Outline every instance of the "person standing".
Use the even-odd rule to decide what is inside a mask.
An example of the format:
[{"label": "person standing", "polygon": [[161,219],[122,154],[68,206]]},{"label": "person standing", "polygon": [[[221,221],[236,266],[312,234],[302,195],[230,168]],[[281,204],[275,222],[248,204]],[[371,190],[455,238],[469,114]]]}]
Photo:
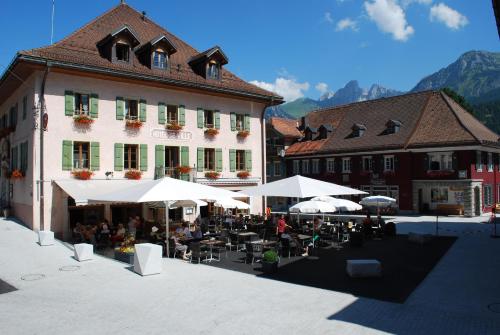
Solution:
[{"label": "person standing", "polygon": [[278,239],[281,239],[281,235],[285,232],[287,226],[288,227],[292,228],[290,226],[286,224],[285,217],[284,215],[281,215],[280,219],[278,219],[277,224],[276,233],[278,237]]}]

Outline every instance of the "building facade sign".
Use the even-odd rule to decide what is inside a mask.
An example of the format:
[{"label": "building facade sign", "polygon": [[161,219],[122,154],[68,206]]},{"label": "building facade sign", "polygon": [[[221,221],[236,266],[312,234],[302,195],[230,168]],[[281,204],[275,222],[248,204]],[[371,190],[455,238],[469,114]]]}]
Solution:
[{"label": "building facade sign", "polygon": [[175,131],[163,129],[152,129],[151,132],[151,136],[154,138],[166,139],[173,140],[184,141],[188,141],[192,139],[192,133],[187,131]]}]

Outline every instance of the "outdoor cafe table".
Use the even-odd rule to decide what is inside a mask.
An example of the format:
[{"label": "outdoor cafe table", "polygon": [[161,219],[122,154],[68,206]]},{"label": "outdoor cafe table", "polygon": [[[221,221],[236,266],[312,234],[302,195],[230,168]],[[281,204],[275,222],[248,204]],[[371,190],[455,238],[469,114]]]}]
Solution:
[{"label": "outdoor cafe table", "polygon": [[215,240],[202,240],[204,241],[200,241],[200,244],[208,245],[210,248],[210,257],[203,260],[204,261],[211,262],[215,260],[215,261],[219,261],[221,260],[213,256],[213,246],[216,245],[224,245],[224,243],[223,241]]},{"label": "outdoor cafe table", "polygon": [[276,246],[278,242],[276,241],[267,241],[257,240],[259,241],[254,241],[250,243],[257,244],[259,244],[263,246],[263,249],[272,249]]},{"label": "outdoor cafe table", "polygon": [[298,241],[299,239],[303,245],[304,246],[307,241],[313,238],[309,235],[299,234],[297,236]]},{"label": "outdoor cafe table", "polygon": [[243,241],[243,242],[247,241],[251,241],[253,237],[257,236],[258,238],[258,234],[254,232],[250,232],[246,231],[247,232],[241,232],[237,233],[238,239],[238,241]]}]

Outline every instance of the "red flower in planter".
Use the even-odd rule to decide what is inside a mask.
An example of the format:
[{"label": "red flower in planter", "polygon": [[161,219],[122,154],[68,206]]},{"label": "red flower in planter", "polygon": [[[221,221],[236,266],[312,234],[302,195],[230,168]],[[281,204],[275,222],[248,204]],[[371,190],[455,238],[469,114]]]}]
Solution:
[{"label": "red flower in planter", "polygon": [[395,172],[393,171],[385,171],[383,172],[384,176],[388,177],[396,175],[395,174]]},{"label": "red flower in planter", "polygon": [[189,166],[177,166],[176,169],[178,173],[182,174],[186,174],[191,172],[192,168]]},{"label": "red flower in planter", "polygon": [[85,169],[81,170],[75,170],[70,173],[77,179],[82,180],[89,180],[94,174],[92,171]]},{"label": "red flower in planter", "polygon": [[250,175],[251,174],[247,171],[241,171],[237,173],[237,177],[243,179],[247,179]]},{"label": "red flower in planter", "polygon": [[176,122],[171,122],[171,123],[166,125],[166,129],[169,130],[175,131],[179,131],[183,129],[183,126],[179,124]]},{"label": "red flower in planter", "polygon": [[208,171],[210,172],[206,172],[205,175],[206,178],[214,180],[218,179],[220,177],[220,173],[215,171]]},{"label": "red flower in planter", "polygon": [[141,179],[142,175],[142,172],[138,170],[129,170],[125,173],[125,177],[128,179],[137,180]]},{"label": "red flower in planter", "polygon": [[126,120],[126,126],[127,128],[136,130],[141,128],[143,124],[143,122],[139,120]]},{"label": "red flower in planter", "polygon": [[245,138],[249,136],[250,134],[251,133],[247,130],[240,130],[239,132],[238,130],[237,136],[241,138]]},{"label": "red flower in planter", "polygon": [[80,114],[73,117],[74,123],[78,125],[85,126],[89,126],[95,121],[89,116],[84,114]]},{"label": "red flower in planter", "polygon": [[428,170],[427,172],[427,176],[432,177],[445,177],[453,175],[454,171],[452,170]]},{"label": "red flower in planter", "polygon": [[20,179],[24,178],[24,176],[22,172],[18,169],[14,169],[10,175],[10,178],[16,180],[16,179]]},{"label": "red flower in planter", "polygon": [[207,128],[205,131],[205,135],[210,136],[214,136],[218,135],[219,131],[218,129],[214,128]]}]

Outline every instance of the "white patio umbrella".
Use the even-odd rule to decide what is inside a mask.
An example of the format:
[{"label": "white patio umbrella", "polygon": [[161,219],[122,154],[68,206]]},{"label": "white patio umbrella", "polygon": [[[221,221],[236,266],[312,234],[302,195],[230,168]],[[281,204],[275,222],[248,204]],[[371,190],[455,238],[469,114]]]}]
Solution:
[{"label": "white patio umbrella", "polygon": [[[201,199],[212,199],[240,197],[241,194],[218,188],[201,184],[165,177],[165,178],[143,182],[118,191],[95,196],[95,197],[89,200],[97,201],[138,203],[163,201],[167,208],[171,201]],[[168,210],[165,210],[166,234],[167,255],[168,255],[169,223],[169,219]]]},{"label": "white patio umbrella", "polygon": [[374,206],[378,207],[383,206],[388,206],[392,205],[396,203],[396,199],[384,196],[371,196],[363,198],[360,202],[360,204],[366,206]]},{"label": "white patio umbrella", "polygon": [[264,196],[287,197],[307,198],[316,196],[329,195],[345,195],[366,194],[368,193],[359,190],[331,183],[297,175],[292,177],[287,178],[253,187],[248,188],[240,192],[248,196]]},{"label": "white patio umbrella", "polygon": [[352,201],[344,199],[331,197],[329,196],[319,196],[311,199],[311,201],[317,201],[326,202],[331,204],[336,207],[339,211],[357,211],[362,209],[362,206]]},{"label": "white patio umbrella", "polygon": [[219,207],[221,207],[227,209],[237,208],[238,209],[250,209],[250,205],[242,201],[236,200],[232,198],[225,198],[217,200],[214,202],[214,206]]},{"label": "white patio umbrella", "polygon": [[331,204],[326,202],[320,201],[305,201],[296,204],[288,209],[292,213],[326,213],[333,212],[337,211],[337,208]]}]

